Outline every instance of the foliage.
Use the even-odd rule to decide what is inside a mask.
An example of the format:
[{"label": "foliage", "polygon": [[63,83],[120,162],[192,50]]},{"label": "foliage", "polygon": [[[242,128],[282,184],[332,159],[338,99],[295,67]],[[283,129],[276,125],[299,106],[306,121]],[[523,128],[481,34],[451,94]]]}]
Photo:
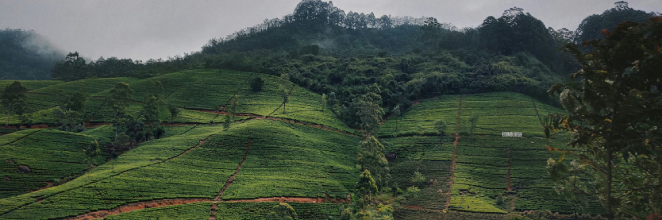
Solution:
[{"label": "foliage", "polygon": [[12,113],[14,113],[18,115],[22,115],[24,111],[26,103],[27,93],[28,92],[27,88],[23,87],[19,81],[15,81],[10,85],[6,86],[3,92],[0,96],[0,103],[5,110],[7,110],[7,121],[6,125],[9,125],[9,119]]},{"label": "foliage", "polygon": [[171,123],[175,121],[173,120],[179,115],[181,111],[179,107],[170,104],[169,106],[168,104],[168,109],[171,116]]},{"label": "foliage", "polygon": [[445,135],[445,131],[447,128],[447,127],[446,123],[442,120],[439,120],[435,121],[435,127],[434,125],[435,130],[437,130],[439,135],[442,137]]},{"label": "foliage", "polygon": [[360,124],[361,129],[365,132],[365,137],[370,138],[378,129],[382,121],[383,109],[379,106],[382,102],[382,97],[377,93],[380,93],[379,86],[374,84],[369,87],[369,92],[361,97],[354,100],[354,105],[357,110],[356,114],[360,120]]},{"label": "foliage", "polygon": [[426,180],[426,178],[419,172],[415,172],[413,176],[411,178],[411,183],[415,186],[421,186]]},{"label": "foliage", "polygon": [[261,91],[264,84],[264,82],[262,78],[260,77],[256,77],[252,79],[250,85],[252,91],[257,92]]},{"label": "foliage", "polygon": [[471,124],[470,130],[469,133],[473,136],[475,133],[476,124],[478,123],[480,116],[476,114],[472,114],[469,119],[469,121]]},{"label": "foliage", "polygon": [[277,205],[273,207],[273,211],[268,214],[267,219],[269,220],[288,220],[297,219],[298,216],[295,210],[289,204],[281,202]]},{"label": "foliage", "polygon": [[356,188],[365,198],[365,196],[369,196],[369,202],[372,201],[371,197],[373,193],[377,193],[378,192],[378,188],[375,181],[372,177],[369,170],[365,169],[361,174],[359,178],[359,180],[356,186]]},{"label": "foliage", "polygon": [[[582,53],[577,45],[569,44],[564,48],[574,55],[584,69],[572,75],[567,83],[554,85],[549,93],[559,94],[561,102],[568,112],[566,116],[551,115],[551,122],[545,129],[561,129],[571,131],[573,135],[568,144],[579,149],[578,155],[581,161],[593,168],[591,177],[600,181],[595,190],[582,191],[576,188],[577,193],[598,194],[607,211],[608,218],[612,219],[616,216],[644,218],[651,213],[658,213],[662,210],[659,190],[660,166],[656,165],[659,160],[659,142],[660,133],[657,127],[662,116],[657,110],[660,106],[660,91],[656,88],[660,77],[659,71],[662,67],[662,55],[658,47],[662,41],[662,18],[656,17],[643,24],[632,22],[625,22],[618,25],[613,31],[603,30],[604,39],[584,42],[593,48],[589,54]],[[613,184],[613,180],[626,184]],[[560,179],[562,183],[570,180]]]},{"label": "foliage", "polygon": [[72,109],[63,110],[58,106],[53,109],[54,116],[58,119],[57,123],[60,125],[60,129],[64,131],[77,132],[84,130],[84,127],[81,113],[77,111],[73,111]]},{"label": "foliage", "polygon": [[384,147],[376,138],[372,137],[367,137],[369,138],[361,143],[361,151],[357,155],[357,162],[360,166],[362,170],[369,170],[374,179],[379,187],[386,187],[388,183],[390,177],[389,172],[388,162],[385,157],[384,152]]},{"label": "foliage", "polygon": [[89,68],[84,58],[80,57],[78,52],[71,53],[71,52],[67,55],[65,60],[59,61],[54,66],[51,71],[53,78],[62,80],[67,81],[71,81],[80,79],[84,79],[90,77]]}]

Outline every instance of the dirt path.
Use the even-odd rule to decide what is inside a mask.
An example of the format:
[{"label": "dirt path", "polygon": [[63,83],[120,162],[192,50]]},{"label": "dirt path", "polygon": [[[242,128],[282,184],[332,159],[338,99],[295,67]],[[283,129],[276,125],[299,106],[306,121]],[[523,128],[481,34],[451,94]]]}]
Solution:
[{"label": "dirt path", "polygon": [[349,202],[345,199],[314,198],[296,197],[272,197],[270,198],[244,199],[235,200],[215,201],[210,199],[200,198],[163,199],[126,204],[109,210],[103,210],[95,211],[76,216],[77,217],[63,218],[67,220],[81,220],[102,219],[111,215],[115,215],[128,212],[145,209],[179,205],[186,204],[206,202],[213,202],[212,205],[210,219],[215,219],[215,214],[218,207],[218,202],[231,203],[237,203],[241,202],[248,203],[275,202],[285,202],[308,203],[330,203],[341,204]]},{"label": "dirt path", "polygon": [[91,212],[74,217],[64,219],[71,220],[79,220],[102,219],[111,215],[115,215],[128,212],[149,208],[153,208],[186,204],[204,202],[210,202],[210,199],[164,199],[160,200],[156,200],[126,204],[110,210],[102,210]]},{"label": "dirt path", "polygon": [[218,201],[222,201],[222,199],[221,198],[227,188],[233,183],[234,179],[239,172],[241,168],[247,157],[247,155],[249,151],[253,141],[249,140],[244,156],[241,162],[239,163],[237,168],[234,174],[230,176],[230,177],[226,182],[219,192],[217,196],[213,199],[213,203],[210,209],[211,216],[210,214],[210,220],[216,220],[215,216],[216,212],[217,206]]},{"label": "dirt path", "polygon": [[449,187],[446,194],[446,202],[443,209],[443,212],[446,213],[450,204],[452,187],[454,182],[454,174],[456,165],[457,151],[457,147],[460,137],[459,133],[460,123],[460,119],[462,107],[462,95],[460,95],[460,99],[458,109],[458,113],[456,127],[455,139],[453,143],[454,147],[453,155],[452,159],[451,170],[449,185]]},{"label": "dirt path", "polygon": [[214,199],[214,201],[221,201],[221,197],[226,189],[233,183],[234,179],[239,172],[241,168],[247,157],[247,155],[249,151],[253,141],[251,139],[248,144],[243,158],[241,162],[239,163],[237,168],[234,174],[227,180],[225,185],[222,188],[218,194]]}]

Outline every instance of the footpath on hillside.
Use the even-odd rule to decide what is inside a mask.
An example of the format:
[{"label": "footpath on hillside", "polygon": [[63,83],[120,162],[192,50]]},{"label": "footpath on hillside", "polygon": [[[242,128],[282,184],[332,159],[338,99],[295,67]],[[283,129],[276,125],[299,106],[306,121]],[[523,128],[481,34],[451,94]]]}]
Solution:
[{"label": "footpath on hillside", "polygon": [[457,151],[457,146],[460,138],[459,131],[460,123],[460,119],[462,107],[462,95],[460,95],[460,99],[458,109],[458,113],[457,117],[456,128],[455,139],[453,143],[454,147],[453,155],[451,165],[451,172],[450,176],[449,187],[446,194],[447,195],[446,200],[446,202],[444,206],[443,212],[446,213],[450,204],[451,198],[451,193],[454,181],[454,174],[456,165]]}]

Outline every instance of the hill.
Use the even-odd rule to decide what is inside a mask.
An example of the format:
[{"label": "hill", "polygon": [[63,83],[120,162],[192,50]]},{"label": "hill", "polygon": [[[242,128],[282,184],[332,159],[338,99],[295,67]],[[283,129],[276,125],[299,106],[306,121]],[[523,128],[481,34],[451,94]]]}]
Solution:
[{"label": "hill", "polygon": [[66,54],[47,40],[45,37],[33,31],[29,31],[20,29],[8,29],[0,30],[0,79],[33,80],[42,80],[51,79],[50,70],[57,61],[63,59]]}]

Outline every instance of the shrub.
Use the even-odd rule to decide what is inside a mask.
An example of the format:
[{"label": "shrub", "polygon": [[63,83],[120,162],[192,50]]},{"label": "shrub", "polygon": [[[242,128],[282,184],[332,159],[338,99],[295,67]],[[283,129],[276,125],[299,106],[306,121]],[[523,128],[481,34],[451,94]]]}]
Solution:
[{"label": "shrub", "polygon": [[262,78],[260,77],[256,77],[252,79],[250,83],[251,89],[252,91],[257,92],[261,91],[264,84],[264,82]]}]

